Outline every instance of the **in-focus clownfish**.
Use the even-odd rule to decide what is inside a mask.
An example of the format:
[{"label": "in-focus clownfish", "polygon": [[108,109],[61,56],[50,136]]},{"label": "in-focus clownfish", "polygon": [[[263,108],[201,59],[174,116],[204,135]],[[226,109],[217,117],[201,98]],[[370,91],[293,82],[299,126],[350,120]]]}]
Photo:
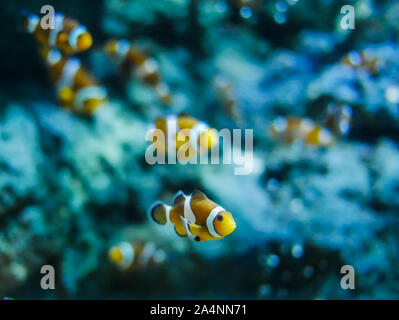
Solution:
[{"label": "in-focus clownfish", "polygon": [[306,145],[316,147],[324,147],[331,146],[335,141],[334,136],[330,130],[319,125],[307,118],[299,118],[291,117],[289,118],[279,117],[273,121],[269,128],[269,134],[274,139],[282,141],[285,143],[293,143],[296,141],[300,141]]},{"label": "in-focus clownfish", "polygon": [[95,78],[85,70],[82,68],[80,60],[75,57],[69,57],[63,56],[59,50],[43,48],[41,54],[45,61],[49,69],[50,77],[57,89],[57,95],[61,105],[75,112],[85,114],[92,114],[107,98],[107,90],[103,87],[99,86]]},{"label": "in-focus clownfish", "polygon": [[338,137],[346,136],[350,130],[353,112],[351,107],[347,104],[345,104],[334,102],[330,102],[327,108],[327,113],[324,120],[324,126],[329,129]]},{"label": "in-focus clownfish", "polygon": [[191,195],[187,196],[181,190],[174,196],[173,205],[169,206],[161,202],[156,202],[152,207],[150,212],[153,220],[159,224],[164,225],[171,221],[174,225],[175,231],[179,236],[184,237],[193,235],[196,241],[216,240],[221,239],[232,233],[236,228],[236,224],[231,213],[209,199],[200,191],[194,191]]},{"label": "in-focus clownfish", "polygon": [[110,248],[108,254],[110,261],[123,271],[129,271],[142,270],[148,267],[152,267],[164,263],[166,260],[166,254],[163,250],[156,247],[154,243],[150,242],[130,242],[124,241]]},{"label": "in-focus clownfish", "polygon": [[104,47],[104,51],[109,58],[120,65],[124,70],[128,70],[132,73],[141,81],[153,89],[162,103],[169,105],[172,103],[172,95],[167,84],[162,81],[158,65],[155,59],[149,57],[137,47],[131,44],[128,40],[123,39],[121,40],[109,40]]},{"label": "in-focus clownfish", "polygon": [[[166,153],[169,148],[175,148],[177,155],[181,159],[188,159],[190,155],[196,155],[208,151],[217,145],[218,141],[218,134],[216,130],[211,128],[204,122],[200,121],[193,117],[185,113],[182,113],[177,116],[172,115],[165,118],[157,118],[154,123],[155,125],[155,129],[161,130],[164,136],[164,139],[159,139],[154,134],[153,141],[154,146],[159,152]],[[188,147],[183,154],[178,152],[185,143]]]},{"label": "in-focus clownfish", "polygon": [[70,18],[64,17],[64,15],[60,13],[54,13],[54,28],[50,29],[43,29],[40,22],[40,17],[34,14],[24,12],[23,25],[26,31],[34,35],[35,38],[41,46],[56,48],[64,53],[71,54],[81,52],[89,49],[92,45],[93,40],[92,37],[85,27],[75,20]]},{"label": "in-focus clownfish", "polygon": [[213,81],[213,85],[217,98],[222,105],[225,111],[233,120],[238,121],[239,119],[239,115],[237,105],[237,101],[236,97],[234,93],[233,86],[232,82],[226,77],[222,75],[217,75]]},{"label": "in-focus clownfish", "polygon": [[374,57],[373,57],[365,50],[361,51],[357,51],[353,50],[346,54],[342,59],[342,63],[351,67],[358,69],[364,69],[371,73],[372,75],[376,75],[379,71],[381,67],[381,62],[378,58]]}]

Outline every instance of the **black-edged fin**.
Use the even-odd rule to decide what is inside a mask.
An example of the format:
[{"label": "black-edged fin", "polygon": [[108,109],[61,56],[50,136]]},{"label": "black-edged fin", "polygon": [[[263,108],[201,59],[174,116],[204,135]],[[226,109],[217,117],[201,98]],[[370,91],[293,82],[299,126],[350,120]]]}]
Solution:
[{"label": "black-edged fin", "polygon": [[151,216],[153,220],[159,224],[164,225],[166,224],[168,220],[167,217],[168,211],[167,213],[167,208],[165,204],[159,201],[155,203],[154,204],[151,208]]},{"label": "black-edged fin", "polygon": [[180,203],[185,201],[185,197],[184,193],[180,190],[181,191],[178,191],[174,197],[173,201],[173,205],[175,206]]},{"label": "black-edged fin", "polygon": [[181,237],[187,237],[188,235],[188,234],[184,232],[185,233],[179,233],[175,225],[174,229],[177,235]]},{"label": "black-edged fin", "polygon": [[191,195],[192,199],[201,200],[207,199],[206,195],[202,192],[198,190],[194,190],[196,191],[193,191]]}]

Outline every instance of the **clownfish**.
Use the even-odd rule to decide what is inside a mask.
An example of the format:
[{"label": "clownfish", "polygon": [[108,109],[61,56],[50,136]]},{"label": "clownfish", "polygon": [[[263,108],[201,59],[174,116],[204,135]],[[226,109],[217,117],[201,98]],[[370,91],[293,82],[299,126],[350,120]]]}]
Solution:
[{"label": "clownfish", "polygon": [[324,126],[329,129],[338,137],[346,136],[350,129],[352,120],[352,116],[353,112],[351,107],[346,104],[331,102],[327,108],[327,113],[324,120]]},{"label": "clownfish", "polygon": [[255,13],[261,9],[261,1],[257,0],[234,0],[232,3],[234,8],[239,11],[241,17],[247,19],[252,17],[254,13],[255,11]]},{"label": "clownfish", "polygon": [[43,48],[41,54],[49,69],[50,77],[57,89],[57,96],[61,105],[70,110],[78,113],[87,114],[92,114],[107,98],[107,92],[105,88],[98,85],[97,81],[92,75],[82,68],[80,60],[75,57],[69,57],[63,56],[59,50]]},{"label": "clownfish", "polygon": [[121,270],[130,272],[137,270],[142,270],[148,267],[152,267],[164,263],[166,260],[166,254],[163,250],[158,248],[151,242],[130,242],[124,241],[110,248],[108,254],[109,260]]},{"label": "clownfish", "polygon": [[[182,113],[177,116],[172,115],[165,118],[157,118],[154,122],[154,126],[150,126],[153,130],[156,129],[161,131],[164,139],[159,139],[157,134],[153,134],[153,143],[158,152],[166,153],[169,148],[175,148],[177,155],[180,159],[188,159],[189,155],[196,155],[208,151],[216,146],[218,142],[218,134],[216,130],[211,128],[204,122],[200,121],[193,117],[185,113]],[[181,149],[185,143],[188,149]],[[185,151],[183,155],[182,151],[179,154],[179,150]]]},{"label": "clownfish", "polygon": [[58,49],[64,53],[68,54],[72,54],[84,51],[88,49],[92,46],[93,40],[91,35],[84,26],[75,20],[70,18],[64,17],[64,15],[60,13],[54,13],[54,28],[50,29],[43,29],[40,22],[40,17],[31,13],[24,13],[23,22],[23,26],[27,32],[33,34],[38,43],[42,46]]},{"label": "clownfish", "polygon": [[287,118],[279,117],[273,121],[269,128],[269,134],[273,139],[282,141],[289,144],[299,141],[306,145],[316,147],[324,147],[331,146],[335,141],[333,133],[328,129],[317,124],[313,121],[307,118],[299,118],[291,117]]},{"label": "clownfish", "polygon": [[216,240],[221,239],[232,233],[236,228],[236,223],[231,213],[209,199],[200,191],[196,190],[187,197],[181,190],[176,194],[173,201],[173,205],[169,206],[159,201],[154,204],[150,209],[150,213],[154,221],[162,225],[172,222],[176,233],[181,237],[194,236],[194,241],[199,241]]},{"label": "clownfish", "polygon": [[213,81],[213,85],[215,92],[217,98],[222,105],[226,114],[230,116],[234,121],[238,121],[239,115],[237,105],[237,100],[233,88],[233,84],[229,79],[222,75],[217,75]]},{"label": "clownfish", "polygon": [[371,73],[372,75],[376,75],[379,71],[381,66],[381,63],[379,59],[375,57],[373,57],[365,50],[361,51],[357,51],[353,50],[346,54],[342,59],[342,63],[353,68],[358,69],[364,69]]},{"label": "clownfish", "polygon": [[157,61],[154,59],[149,57],[137,47],[131,44],[128,40],[123,39],[121,40],[109,40],[104,47],[104,51],[109,58],[130,72],[143,83],[149,86],[154,90],[160,101],[166,105],[170,105],[172,102],[172,95],[167,84],[162,81]]}]

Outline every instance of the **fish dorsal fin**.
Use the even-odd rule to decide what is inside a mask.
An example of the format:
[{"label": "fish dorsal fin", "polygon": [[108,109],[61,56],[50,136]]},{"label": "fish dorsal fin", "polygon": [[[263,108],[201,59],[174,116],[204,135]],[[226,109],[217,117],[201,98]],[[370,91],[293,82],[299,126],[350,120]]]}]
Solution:
[{"label": "fish dorsal fin", "polygon": [[194,190],[196,191],[193,191],[191,195],[192,199],[199,200],[203,200],[207,199],[206,195],[202,192],[198,190]]},{"label": "fish dorsal fin", "polygon": [[174,206],[182,202],[184,202],[185,198],[185,197],[184,193],[180,190],[181,191],[178,191],[174,197],[173,202],[173,204]]}]

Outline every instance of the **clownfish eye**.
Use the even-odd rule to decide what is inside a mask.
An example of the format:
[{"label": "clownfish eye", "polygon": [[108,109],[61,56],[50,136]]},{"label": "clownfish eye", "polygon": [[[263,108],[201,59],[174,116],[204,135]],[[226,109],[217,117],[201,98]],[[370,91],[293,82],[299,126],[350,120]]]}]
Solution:
[{"label": "clownfish eye", "polygon": [[217,217],[218,222],[219,221],[222,221],[223,220],[223,216],[219,214]]}]

